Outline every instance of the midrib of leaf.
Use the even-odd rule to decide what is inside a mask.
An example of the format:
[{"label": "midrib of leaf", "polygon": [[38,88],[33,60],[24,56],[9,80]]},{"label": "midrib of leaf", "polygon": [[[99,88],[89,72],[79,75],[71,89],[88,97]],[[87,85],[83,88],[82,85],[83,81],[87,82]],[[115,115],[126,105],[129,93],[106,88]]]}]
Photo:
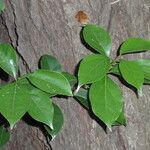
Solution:
[{"label": "midrib of leaf", "polygon": [[[100,64],[96,64],[98,65],[94,65],[96,66],[92,68],[89,72],[89,73],[93,71],[94,69],[95,71],[95,67],[96,69],[99,65],[100,67]],[[105,62],[103,61],[105,60],[101,61],[101,63]]]},{"label": "midrib of leaf", "polygon": [[[98,65],[95,65],[96,66],[92,68],[89,72],[90,74],[94,69],[95,71],[95,67],[96,68],[99,66],[100,67],[100,64],[96,64]],[[108,66],[106,62],[108,61],[106,59],[99,62],[104,63],[105,63],[106,68]],[[101,71],[101,72],[106,69],[103,67],[100,69],[104,69],[102,70]],[[79,85],[82,86],[84,84]],[[100,77],[99,81],[101,79]],[[95,60],[95,59],[94,58],[94,60]],[[98,80],[97,79],[97,81],[98,81]]]},{"label": "midrib of leaf", "polygon": [[[58,87],[58,84],[55,83],[54,85],[53,83],[49,81],[47,85],[46,83],[46,87],[47,86],[50,88],[52,88],[50,89],[54,91],[52,92],[56,92],[56,89],[49,86],[48,84],[51,84],[52,86],[56,86],[57,85]],[[38,77],[33,77],[37,79],[35,80],[39,80],[39,78]],[[46,82],[48,81],[44,79],[40,79],[43,80],[45,82]]]},{"label": "midrib of leaf", "polygon": [[[112,102],[116,103],[115,99],[116,99],[112,93],[110,89],[108,92],[110,93],[111,97],[113,97],[114,101]],[[111,110],[112,110],[112,109],[111,108]],[[118,117],[117,116],[117,118],[118,118]]]},{"label": "midrib of leaf", "polygon": [[[106,79],[109,77],[105,76],[105,100],[106,100],[107,96],[106,91],[107,84]],[[108,106],[107,108],[106,101],[105,103],[105,110],[106,108],[113,113],[112,108],[111,110]],[[109,90],[108,91],[113,98],[115,99],[114,95],[112,94],[111,90]],[[122,110],[123,109],[120,109],[120,114]],[[118,116],[114,119],[117,120]],[[109,89],[109,87],[107,88]],[[107,102],[108,102],[108,101],[107,100]],[[114,100],[114,102],[115,102],[115,101]]]},{"label": "midrib of leaf", "polygon": [[105,88],[104,87],[105,92],[104,90],[105,96],[105,110],[107,108],[106,103],[106,97],[107,99],[106,93],[106,89],[107,81],[106,83],[107,76],[105,76],[105,84],[104,82]]},{"label": "midrib of leaf", "polygon": [[[53,87],[59,87],[62,91],[63,90],[65,89],[61,88],[60,87],[61,87],[58,81],[54,83],[49,81],[48,83],[47,86],[52,89],[50,90],[53,90],[54,93],[58,91],[54,88],[52,88]],[[42,80],[46,82],[48,82],[46,81],[50,79],[47,78],[47,80],[43,79],[40,80]],[[66,80],[68,82],[66,78],[64,77],[63,76],[64,80]],[[49,84],[53,85],[52,86],[52,87],[49,86],[48,84]],[[38,80],[40,79],[37,77],[33,77],[36,78]],[[52,81],[52,80],[51,79],[51,81]]]},{"label": "midrib of leaf", "polygon": [[[105,99],[106,101],[107,96],[106,95],[106,89],[107,81],[106,83],[107,76],[105,76]],[[111,125],[110,125],[106,123],[106,125],[109,129],[111,132]],[[106,103],[105,101],[105,109],[107,108]]]},{"label": "midrib of leaf", "polygon": [[[133,77],[131,78],[135,79],[133,80],[136,81],[135,76],[133,76],[132,75],[130,71],[128,71],[129,75]],[[128,68],[126,64],[125,66],[125,70],[128,70]],[[129,84],[131,84],[130,82]],[[136,88],[137,88],[137,87],[136,86]]]},{"label": "midrib of leaf", "polygon": [[98,43],[99,46],[102,47],[103,50],[101,50],[102,54],[103,52],[104,54],[103,49],[105,51],[104,47],[100,45],[100,44],[97,37],[96,36],[94,32],[91,33],[93,34],[95,38]]},{"label": "midrib of leaf", "polygon": [[[12,103],[13,101],[12,105],[12,109],[11,118],[13,118],[14,112],[14,103],[16,96],[16,91],[17,83],[15,83],[15,86],[13,96]],[[12,126],[13,126],[13,125],[12,124]]]},{"label": "midrib of leaf", "polygon": [[[114,99],[115,100],[116,99],[112,93],[112,91],[110,89],[109,91],[111,95]],[[121,107],[119,114],[121,113],[122,109]],[[117,118],[120,116],[118,116],[114,119],[117,120]],[[114,101],[115,103],[117,102],[115,101]],[[122,100],[121,103],[123,103]]]},{"label": "midrib of leaf", "polygon": [[[109,60],[109,65],[106,60],[105,63],[104,61],[106,68],[108,65],[110,69],[110,58]],[[109,71],[109,69],[108,69],[106,73],[110,72]],[[106,75],[106,77],[107,77],[107,76]]]}]

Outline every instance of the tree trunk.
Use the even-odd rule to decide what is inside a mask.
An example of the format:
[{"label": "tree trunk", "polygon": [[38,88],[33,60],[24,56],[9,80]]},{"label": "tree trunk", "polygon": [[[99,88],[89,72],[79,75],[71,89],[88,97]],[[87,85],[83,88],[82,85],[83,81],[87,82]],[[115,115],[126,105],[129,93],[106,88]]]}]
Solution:
[{"label": "tree trunk", "polygon": [[[6,0],[6,8],[3,14],[3,21],[8,32],[8,39],[1,35],[4,41],[10,41],[17,50],[20,57],[20,68],[21,74],[37,69],[40,56],[47,53],[54,55],[59,60],[66,71],[73,73],[76,66],[80,59],[90,52],[81,44],[80,37],[81,25],[76,21],[75,16],[78,11],[83,10],[89,15],[90,23],[94,23],[102,26],[108,30],[111,34],[113,42],[112,55],[113,58],[120,43],[128,37],[139,37],[150,38],[150,0],[121,0],[118,2],[112,4],[113,0]],[[88,112],[79,105],[76,101],[71,98],[67,99],[55,99],[62,109],[64,113],[65,121],[62,132],[50,143],[53,150],[133,150],[146,150],[150,149],[150,87],[144,85],[143,92],[143,97],[138,99],[134,93],[134,92],[121,84],[124,95],[125,103],[125,112],[127,119],[127,126],[113,127],[112,132],[107,131],[107,134],[98,123],[90,118]],[[12,132],[11,140],[4,149],[7,150],[43,150],[50,149],[50,147],[41,131],[36,127],[27,125],[24,121],[20,121]],[[140,58],[149,58],[150,54],[147,52],[143,54],[126,56],[129,58],[133,58],[140,56]]]}]

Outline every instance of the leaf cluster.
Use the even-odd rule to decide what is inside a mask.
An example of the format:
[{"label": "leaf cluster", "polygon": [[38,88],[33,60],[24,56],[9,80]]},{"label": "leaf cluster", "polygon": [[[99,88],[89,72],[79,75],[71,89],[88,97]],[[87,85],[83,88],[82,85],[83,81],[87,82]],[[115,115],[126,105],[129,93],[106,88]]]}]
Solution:
[{"label": "leaf cluster", "polygon": [[[123,80],[125,85],[129,85],[135,89],[139,95],[141,95],[142,89],[143,84],[149,84],[150,78],[150,59],[146,59],[126,60],[124,57],[125,54],[144,52],[145,51],[150,50],[150,41],[145,39],[139,38],[130,38],[123,42],[121,46],[118,49],[117,53],[117,57],[113,60],[110,56],[111,50],[112,45],[111,38],[108,32],[96,25],[89,24],[84,26],[82,32],[83,36],[83,40],[89,47],[95,51],[95,54],[91,54],[83,58],[79,66],[78,75],[78,85],[77,89],[75,93],[78,98],[84,106],[83,99],[84,95],[82,92],[82,97],[79,89],[88,86],[86,90],[87,95],[85,99],[89,99],[88,103],[89,103],[88,108],[89,110],[91,105],[92,112],[100,119],[104,122],[107,127],[111,130],[111,126],[116,125],[125,125],[126,121],[124,113],[124,104],[122,92],[116,83],[112,80],[111,75],[118,75],[119,79]],[[87,104],[85,104],[86,109],[87,108]],[[80,99],[79,97],[80,94]]]},{"label": "leaf cluster", "polygon": [[[70,82],[72,82],[72,76],[68,73],[62,72],[61,66],[55,58],[50,55],[43,55],[40,60],[40,69],[37,70],[19,77],[18,74],[18,61],[16,52],[14,48],[9,44],[2,43],[0,46],[0,68],[8,74],[14,78],[14,81],[6,85],[0,87],[0,112],[5,119],[7,120],[10,125],[10,129],[13,129],[14,125],[25,115],[28,114],[36,121],[43,124],[45,131],[52,139],[58,134],[62,127],[63,123],[63,115],[61,110],[57,104],[52,101],[52,97],[59,95],[68,96],[72,96],[72,92]],[[5,132],[1,135],[3,136]]]},{"label": "leaf cluster", "polygon": [[[0,43],[0,68],[9,75],[13,77],[14,81],[0,87],[0,112],[10,126],[12,130],[14,126],[24,115],[29,115],[37,122],[42,125],[46,133],[51,139],[55,138],[62,128],[64,120],[63,114],[59,106],[53,102],[52,98],[61,95],[67,97],[72,96],[85,108],[90,112],[91,112],[103,122],[111,131],[111,127],[115,125],[126,125],[126,121],[124,113],[124,102],[122,92],[118,85],[113,81],[111,76],[113,75],[117,76],[123,80],[125,84],[128,84],[134,88],[140,95],[141,93],[143,84],[150,84],[150,59],[144,59],[126,60],[124,57],[125,54],[145,51],[150,50],[150,41],[138,38],[130,38],[123,42],[123,43],[118,50],[118,55],[114,60],[110,56],[112,44],[110,34],[99,26],[88,24],[83,27],[83,39],[87,45],[96,52],[87,56],[81,60],[78,71],[77,77],[63,70],[58,60],[49,54],[42,55],[39,61],[39,69],[22,76],[18,76],[19,66],[16,51],[10,44]],[[0,141],[0,146],[4,145],[8,140],[10,135],[4,127],[6,123],[1,123],[0,132],[0,136],[3,140]]]}]

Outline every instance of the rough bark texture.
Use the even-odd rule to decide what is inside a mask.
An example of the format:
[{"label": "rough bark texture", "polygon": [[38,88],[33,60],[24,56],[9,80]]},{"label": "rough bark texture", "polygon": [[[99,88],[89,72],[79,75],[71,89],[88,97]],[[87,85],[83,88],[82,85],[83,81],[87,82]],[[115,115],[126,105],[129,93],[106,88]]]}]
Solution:
[{"label": "rough bark texture", "polygon": [[[5,34],[0,34],[4,41],[8,41],[10,40],[14,47],[16,47],[18,52],[21,57],[21,72],[22,74],[26,72],[35,70],[38,65],[38,61],[41,55],[49,52],[59,59],[63,67],[66,71],[73,72],[76,65],[83,56],[90,52],[81,43],[79,34],[82,26],[75,20],[75,14],[81,10],[85,10],[89,16],[91,23],[95,23],[105,27],[111,34],[113,40],[112,57],[116,55],[116,50],[121,42],[128,37],[139,37],[150,38],[150,0],[122,0],[112,5],[113,0],[6,0],[6,9],[3,15],[3,22],[5,22],[9,38],[5,38]],[[146,150],[150,149],[150,89],[148,86],[144,86],[143,91],[143,98],[137,99],[133,91],[121,85],[124,94],[125,104],[125,111],[127,119],[127,127],[119,126],[121,127],[113,127],[112,132],[105,132],[102,127],[89,117],[88,113],[76,102],[72,99],[60,99],[56,100],[63,110],[65,118],[65,123],[62,131],[56,139],[50,143],[52,148],[55,150]],[[5,150],[41,150],[50,149],[43,135],[38,128],[29,126],[23,122],[19,122],[13,132],[10,142],[6,145]],[[141,57],[150,58],[150,53],[145,53],[138,56]],[[132,54],[126,58],[133,58]],[[136,54],[134,57],[138,57]]]}]

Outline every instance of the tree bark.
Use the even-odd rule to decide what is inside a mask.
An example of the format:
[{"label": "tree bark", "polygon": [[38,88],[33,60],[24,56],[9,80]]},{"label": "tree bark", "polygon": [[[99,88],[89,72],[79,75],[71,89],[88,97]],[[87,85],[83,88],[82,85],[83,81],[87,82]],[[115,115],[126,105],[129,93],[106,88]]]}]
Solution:
[{"label": "tree bark", "polygon": [[[8,32],[8,38],[16,49],[20,57],[20,68],[21,74],[37,69],[39,58],[44,54],[49,53],[55,56],[59,60],[66,71],[73,73],[78,62],[82,58],[88,53],[91,53],[83,45],[80,40],[81,25],[76,21],[75,16],[78,11],[83,10],[88,14],[90,23],[94,23],[102,26],[111,33],[113,43],[112,52],[112,58],[116,55],[117,48],[122,42],[124,40],[129,37],[137,37],[150,38],[150,2],[147,0],[121,0],[118,2],[112,4],[113,0],[37,0],[5,0],[6,4],[6,8],[3,14],[3,21]],[[87,111],[80,106],[76,101],[71,98],[67,99],[60,98],[55,100],[61,107],[64,113],[65,121],[62,132],[50,143],[52,148],[55,150],[146,150],[150,149],[150,87],[146,86],[143,87],[143,97],[138,99],[133,91],[120,84],[124,93],[125,107],[125,112],[127,119],[127,126],[113,127],[112,132],[108,131],[106,133],[102,127],[95,121],[91,119]],[[5,150],[41,150],[50,149],[50,147],[43,135],[37,127],[29,126],[24,121],[20,121],[12,132],[12,136],[10,142],[6,145]],[[129,55],[125,58],[150,58],[150,53],[147,52],[139,55]]]}]

